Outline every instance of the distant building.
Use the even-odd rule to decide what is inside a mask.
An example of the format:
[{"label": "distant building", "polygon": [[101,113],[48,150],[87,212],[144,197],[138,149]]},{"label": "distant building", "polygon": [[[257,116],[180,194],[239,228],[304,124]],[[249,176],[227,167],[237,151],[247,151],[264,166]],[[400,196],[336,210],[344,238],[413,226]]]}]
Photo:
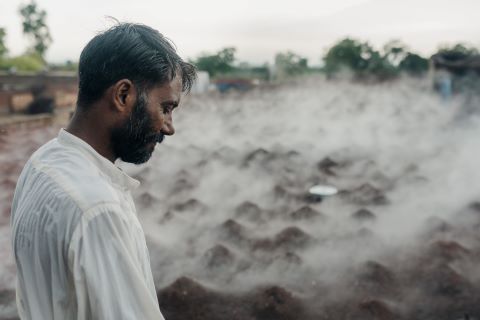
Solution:
[{"label": "distant building", "polygon": [[430,61],[431,67],[431,76],[434,88],[441,93],[443,98],[448,99],[453,93],[461,91],[467,87],[472,85],[472,82],[480,82],[480,55],[455,55],[438,53],[432,56]]},{"label": "distant building", "polygon": [[242,91],[246,91],[254,87],[255,83],[255,81],[250,79],[238,78],[223,78],[215,80],[215,85],[218,91],[222,93],[224,93],[230,90]]},{"label": "distant building", "polygon": [[475,73],[480,76],[480,55],[473,55],[462,57],[461,56],[455,57],[450,57],[446,55],[440,53],[432,56],[431,59],[433,66],[435,70],[446,70],[453,74],[458,76],[465,75],[469,73]]}]

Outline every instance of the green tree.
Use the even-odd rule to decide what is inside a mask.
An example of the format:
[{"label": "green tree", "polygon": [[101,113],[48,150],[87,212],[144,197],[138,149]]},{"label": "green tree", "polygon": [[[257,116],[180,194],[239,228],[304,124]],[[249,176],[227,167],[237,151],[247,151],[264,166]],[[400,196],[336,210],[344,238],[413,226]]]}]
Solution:
[{"label": "green tree", "polygon": [[222,49],[215,54],[203,54],[199,56],[196,60],[191,61],[199,70],[208,72],[211,77],[221,74],[225,74],[230,72],[234,70],[235,55],[236,49],[232,47]]},{"label": "green tree", "polygon": [[404,71],[411,75],[418,76],[423,74],[427,72],[429,67],[429,63],[428,59],[424,58],[417,54],[409,52],[407,52],[405,56],[400,63],[399,66],[400,71]]},{"label": "green tree", "polygon": [[56,71],[78,71],[78,63],[74,62],[70,60],[67,60],[63,63],[49,64],[49,70]]},{"label": "green tree", "polygon": [[338,42],[329,49],[324,57],[325,66],[324,68],[328,75],[331,75],[339,71],[344,67],[356,72],[360,72],[367,69],[368,65],[368,59],[371,57],[373,50],[367,43],[362,43],[354,39],[347,38]]},{"label": "green tree", "polygon": [[367,61],[367,68],[360,73],[357,73],[358,76],[363,77],[373,76],[376,79],[381,81],[391,79],[398,75],[398,70],[395,66],[389,59],[389,57],[385,55],[381,55],[378,51],[372,50]]},{"label": "green tree", "polygon": [[7,46],[6,48],[5,40],[6,32],[5,28],[0,28],[0,59],[3,58],[8,51]]},{"label": "green tree", "polygon": [[0,59],[0,70],[9,70],[33,72],[36,72],[44,70],[45,64],[43,59],[38,53],[34,52],[28,52],[19,56],[11,57]]},{"label": "green tree", "polygon": [[390,63],[396,67],[400,64],[400,62],[404,59],[408,52],[408,48],[407,47],[404,43],[399,40],[392,40],[388,42],[383,46],[383,54],[384,58],[388,60]]},{"label": "green tree", "polygon": [[23,19],[22,23],[23,29],[23,33],[29,37],[33,42],[32,49],[40,55],[44,59],[46,51],[52,42],[52,38],[48,27],[46,23],[46,19],[47,15],[46,11],[39,9],[35,1],[31,0],[33,1],[28,4],[21,6],[19,11]]},{"label": "green tree", "polygon": [[276,54],[275,59],[275,68],[277,72],[277,77],[293,76],[298,75],[304,73],[308,70],[308,60],[293,52],[288,51],[284,53],[280,53]]},{"label": "green tree", "polygon": [[395,62],[404,51],[403,45],[396,41],[388,43],[384,48],[384,52],[382,53],[376,50],[366,42],[361,42],[352,38],[347,38],[338,42],[328,50],[324,58],[325,65],[323,70],[330,76],[338,72],[343,69],[348,69],[352,71],[357,78],[375,78],[378,80],[385,80],[393,78],[398,74],[398,70],[395,65]]}]

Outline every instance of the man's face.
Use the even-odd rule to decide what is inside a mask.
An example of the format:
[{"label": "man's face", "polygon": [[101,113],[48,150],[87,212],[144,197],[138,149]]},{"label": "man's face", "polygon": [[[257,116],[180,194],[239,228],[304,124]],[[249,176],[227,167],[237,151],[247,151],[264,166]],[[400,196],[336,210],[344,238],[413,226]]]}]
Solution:
[{"label": "man's face", "polygon": [[138,92],[136,102],[128,119],[120,127],[116,128],[112,131],[112,145],[115,156],[125,162],[139,164],[147,162],[150,158],[154,150],[156,143],[161,143],[166,135],[173,135],[175,131],[173,125],[172,113],[174,108],[179,104],[182,91],[181,79],[177,76],[172,82],[163,85],[154,87],[146,92]]}]

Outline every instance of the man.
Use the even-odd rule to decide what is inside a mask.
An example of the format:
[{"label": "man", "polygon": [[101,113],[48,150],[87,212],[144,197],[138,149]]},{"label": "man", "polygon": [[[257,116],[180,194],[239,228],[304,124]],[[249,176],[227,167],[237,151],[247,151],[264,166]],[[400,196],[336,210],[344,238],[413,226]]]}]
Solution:
[{"label": "man", "polygon": [[164,135],[173,135],[172,110],[178,106],[182,92],[190,89],[195,77],[195,68],[179,57],[170,43],[157,31],[143,25],[122,23],[94,37],[82,51],[79,63],[79,91],[76,111],[67,129],[61,130],[57,138],[47,143],[34,153],[25,166],[18,181],[12,207],[12,244],[18,271],[17,290],[17,305],[21,319],[64,320],[119,319],[163,319],[158,304],[144,235],[130,193],[139,183],[114,165],[115,159],[137,164],[146,162],[151,156],[156,144],[162,142]]}]

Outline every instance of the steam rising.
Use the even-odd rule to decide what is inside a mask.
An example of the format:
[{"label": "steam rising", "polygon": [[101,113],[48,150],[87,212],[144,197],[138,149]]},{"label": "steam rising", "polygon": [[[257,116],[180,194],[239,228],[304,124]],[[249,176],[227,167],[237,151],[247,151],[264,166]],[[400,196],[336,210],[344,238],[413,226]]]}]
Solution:
[{"label": "steam rising", "polygon": [[[143,183],[135,193],[138,212],[146,234],[156,286],[164,293],[172,283],[189,287],[191,280],[199,285],[196,290],[205,296],[205,289],[236,295],[274,284],[273,293],[283,295],[296,308],[299,300],[308,307],[304,318],[317,314],[360,319],[373,310],[379,319],[408,318],[420,314],[420,318],[442,315],[449,319],[469,313],[477,316],[480,311],[471,300],[480,293],[480,274],[478,270],[480,247],[477,228],[480,224],[480,175],[478,160],[480,129],[477,116],[466,112],[463,96],[444,104],[430,89],[430,84],[424,80],[406,79],[386,84],[364,85],[313,78],[281,86],[260,89],[245,93],[187,97],[174,116],[177,133],[157,147],[152,159],[144,166],[121,165]],[[305,197],[307,190],[315,184],[335,185],[341,192],[321,202],[312,202]],[[17,158],[26,157],[31,150],[20,150]],[[11,163],[10,158],[2,151],[2,163]],[[46,130],[40,136],[46,140],[53,132]],[[2,279],[13,271],[4,267]],[[7,280],[4,284],[7,288],[13,284]]]},{"label": "steam rising", "polygon": [[[157,287],[163,288],[184,275],[211,288],[223,291],[244,292],[263,285],[279,285],[303,297],[313,297],[321,293],[322,301],[342,301],[369,296],[392,303],[399,314],[408,314],[414,303],[407,298],[415,294],[438,303],[433,293],[424,292],[423,284],[408,279],[434,261],[422,260],[436,246],[451,242],[472,253],[479,249],[476,231],[463,224],[468,205],[479,199],[480,172],[477,168],[479,146],[477,119],[474,113],[465,118],[463,97],[445,104],[433,93],[428,82],[410,79],[388,84],[366,86],[342,82],[327,82],[320,79],[311,80],[243,94],[192,98],[176,114],[177,134],[159,147],[147,166],[130,170],[144,182],[136,197],[149,197],[148,205],[138,204],[152,253],[152,263]],[[304,196],[309,187],[318,183],[331,184],[342,190],[339,195],[318,203],[308,203]],[[354,284],[362,283],[362,274],[367,274],[395,289],[374,292],[363,288],[354,291]],[[469,268],[458,261],[449,260],[441,267],[452,268],[462,277],[473,279],[478,288],[478,274],[465,272]],[[452,232],[441,232],[441,224],[453,224]],[[446,281],[442,276],[431,281]],[[379,273],[388,274],[379,280]]]}]

